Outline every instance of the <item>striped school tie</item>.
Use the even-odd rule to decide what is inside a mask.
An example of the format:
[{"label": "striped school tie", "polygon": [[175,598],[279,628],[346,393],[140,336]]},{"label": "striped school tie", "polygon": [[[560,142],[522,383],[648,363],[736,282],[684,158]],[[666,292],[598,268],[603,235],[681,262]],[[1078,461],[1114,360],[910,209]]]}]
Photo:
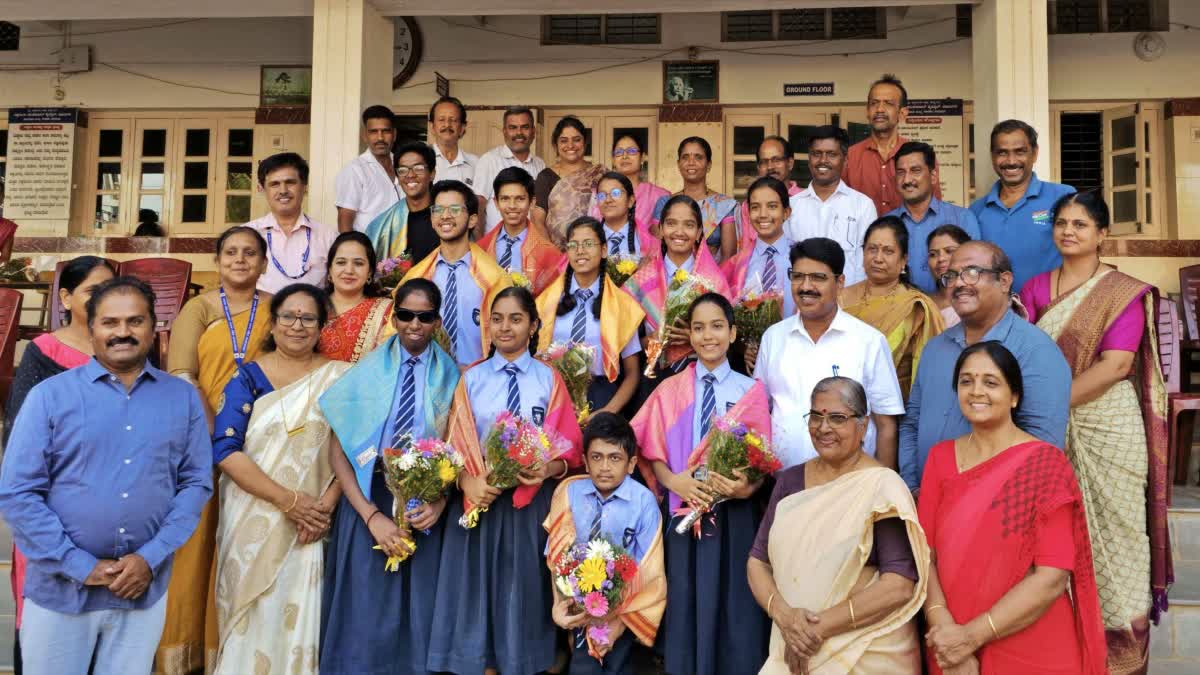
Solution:
[{"label": "striped school tie", "polygon": [[619,249],[621,244],[624,239],[624,235],[620,235],[618,234],[608,238],[609,247],[609,255],[615,255],[619,253]]},{"label": "striped school tie", "polygon": [[413,430],[415,415],[415,366],[418,361],[418,357],[410,357],[404,364],[406,370],[402,384],[400,399],[396,409],[396,423],[391,445],[394,448],[399,446],[401,437],[406,433]]},{"label": "striped school tie", "polygon": [[459,325],[457,287],[458,283],[456,271],[463,262],[448,263],[444,260],[437,263],[448,268],[448,278],[445,290],[445,300],[442,310],[443,327],[448,337],[452,348],[455,352],[458,346],[457,342]]},{"label": "striped school tie", "polygon": [[580,344],[584,343],[586,338],[586,324],[587,302],[592,295],[591,289],[580,289],[575,292],[577,305],[575,314],[573,318],[571,333],[571,341]]},{"label": "striped school tie", "polygon": [[498,264],[505,269],[509,269],[512,261],[513,247],[517,240],[505,234],[501,234],[500,239],[507,246],[498,262]]},{"label": "striped school tie", "polygon": [[517,375],[518,369],[515,364],[509,364],[502,369],[508,374],[507,410],[514,415],[521,415],[521,410],[520,392],[518,386]]},{"label": "striped school tie", "polygon": [[773,246],[768,246],[764,253],[766,260],[762,277],[762,285],[764,291],[768,291],[775,290],[777,285],[777,272],[774,257],[779,251]]},{"label": "striped school tie", "polygon": [[715,396],[714,383],[716,379],[714,375],[710,374],[706,374],[702,378],[704,382],[704,387],[701,412],[701,429],[700,434],[702,438],[707,435],[710,428],[715,408]]},{"label": "striped school tie", "polygon": [[599,494],[595,494],[596,506],[596,510],[589,529],[588,542],[593,541],[599,537],[601,529],[602,516],[604,505],[609,502],[601,498]]}]

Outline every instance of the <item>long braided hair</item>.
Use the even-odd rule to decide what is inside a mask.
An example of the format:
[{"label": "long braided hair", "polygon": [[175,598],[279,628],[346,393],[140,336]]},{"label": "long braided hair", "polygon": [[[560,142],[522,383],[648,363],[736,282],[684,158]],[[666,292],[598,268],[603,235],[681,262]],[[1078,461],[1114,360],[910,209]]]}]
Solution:
[{"label": "long braided hair", "polygon": [[[605,283],[602,277],[606,272],[604,268],[604,259],[606,255],[606,238],[603,227],[598,220],[589,216],[581,216],[570,223],[566,231],[566,236],[569,241],[575,230],[582,228],[587,228],[592,230],[600,242],[601,256],[600,280],[598,293],[593,301],[592,308],[593,317],[598,321],[601,315],[601,309]],[[575,272],[569,263],[564,275],[564,287],[556,311],[556,316],[563,316],[575,310],[577,306],[577,300],[571,288]]]},{"label": "long braided hair", "polygon": [[632,254],[636,254],[636,244],[635,240],[636,234],[635,214],[636,200],[632,183],[627,176],[615,171],[611,171],[602,175],[598,183],[602,183],[606,180],[617,181],[629,196],[630,200],[627,216],[627,225],[625,238],[628,253]]}]

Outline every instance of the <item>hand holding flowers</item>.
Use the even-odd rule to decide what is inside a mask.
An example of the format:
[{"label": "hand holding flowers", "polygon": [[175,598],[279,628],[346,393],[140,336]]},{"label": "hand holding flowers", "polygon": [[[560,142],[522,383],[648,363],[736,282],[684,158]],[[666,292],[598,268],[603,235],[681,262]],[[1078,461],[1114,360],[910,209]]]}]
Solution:
[{"label": "hand holding flowers", "polygon": [[547,350],[538,354],[538,358],[557,370],[562,378],[577,415],[577,421],[582,425],[591,413],[587,395],[592,380],[591,369],[595,359],[595,348],[584,343],[566,342],[556,342],[551,344]]},{"label": "hand holding flowers", "polygon": [[609,255],[606,259],[606,272],[615,285],[621,286],[640,268],[644,261],[643,257],[637,254],[623,253],[619,253],[614,255]]},{"label": "hand holding flowers", "polygon": [[569,449],[569,442],[554,433],[507,411],[503,411],[497,417],[484,442],[484,453],[489,472],[484,481],[464,475],[463,486],[470,508],[459,520],[459,525],[467,529],[477,526],[481,514],[485,513],[493,500],[504,490],[523,484],[536,485],[544,481],[546,466],[555,457],[565,454]]},{"label": "hand holding flowers", "polygon": [[560,607],[561,600],[555,604],[555,622],[565,628],[581,628],[586,625],[585,635],[594,644],[593,655],[600,659],[609,649],[621,631],[611,625],[624,603],[626,593],[639,572],[637,562],[622,548],[611,543],[603,536],[571,547],[562,552],[554,564],[554,586],[559,595],[566,602]]},{"label": "hand holding flowers", "polygon": [[399,545],[395,542],[397,532],[368,523],[373,535],[377,534],[378,549],[389,554],[385,567],[393,572],[415,550],[416,545],[411,536],[411,528],[417,525],[426,535],[440,513],[448,487],[455,483],[463,466],[463,458],[447,443],[435,438],[414,440],[406,434],[394,448],[385,448],[383,452],[383,470],[386,484],[394,499],[392,518],[402,540]]}]

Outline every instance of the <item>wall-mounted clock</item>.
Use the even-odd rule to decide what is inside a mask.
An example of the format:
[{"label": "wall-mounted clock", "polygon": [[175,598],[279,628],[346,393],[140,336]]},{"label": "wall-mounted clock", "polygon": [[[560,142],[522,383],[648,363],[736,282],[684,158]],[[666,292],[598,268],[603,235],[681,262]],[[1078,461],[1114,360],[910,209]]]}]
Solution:
[{"label": "wall-mounted clock", "polygon": [[411,78],[421,61],[423,49],[423,42],[421,32],[414,17],[395,17],[394,22],[395,27],[393,71],[393,89],[398,89]]}]

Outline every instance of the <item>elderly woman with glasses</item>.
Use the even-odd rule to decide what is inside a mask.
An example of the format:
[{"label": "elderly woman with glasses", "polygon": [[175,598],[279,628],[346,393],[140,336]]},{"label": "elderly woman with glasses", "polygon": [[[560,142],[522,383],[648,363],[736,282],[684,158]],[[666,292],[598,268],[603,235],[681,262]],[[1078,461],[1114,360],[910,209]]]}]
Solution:
[{"label": "elderly woman with glasses", "polygon": [[821,379],[812,392],[810,411],[805,415],[817,457],[779,473],[748,561],[747,572],[753,594],[773,622],[769,658],[760,672],[766,674],[821,672],[886,673],[921,673],[919,637],[912,619],[925,601],[929,552],[910,493],[900,477],[863,451],[862,444],[867,429],[868,407],[863,385],[844,376]]}]

